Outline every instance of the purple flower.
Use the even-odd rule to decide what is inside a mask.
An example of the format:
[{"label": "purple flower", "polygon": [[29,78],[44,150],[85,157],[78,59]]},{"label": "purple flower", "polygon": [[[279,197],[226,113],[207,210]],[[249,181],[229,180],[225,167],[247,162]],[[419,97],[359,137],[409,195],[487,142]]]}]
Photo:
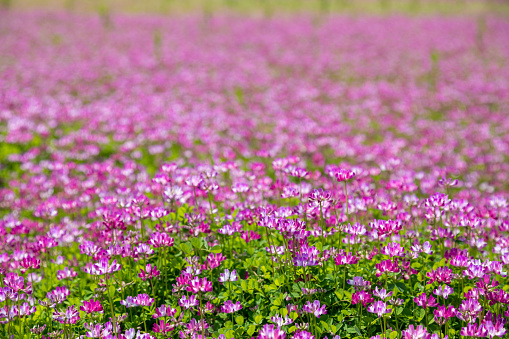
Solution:
[{"label": "purple flower", "polygon": [[435,310],[434,311],[434,318],[436,323],[440,325],[444,325],[447,321],[450,318],[456,315],[456,309],[451,305],[445,306],[441,305]]},{"label": "purple flower", "polygon": [[99,275],[110,274],[120,270],[121,269],[121,265],[117,263],[116,259],[114,260],[113,261],[111,265],[109,264],[109,260],[105,258],[103,259],[102,259],[98,262],[89,266],[85,267],[85,272],[94,275]]},{"label": "purple flower", "polygon": [[139,295],[135,297],[129,296],[125,300],[121,300],[120,303],[126,307],[129,308],[133,307],[146,306],[151,306],[154,301],[154,299],[149,297],[147,294],[139,294]]},{"label": "purple flower", "polygon": [[234,304],[231,300],[227,300],[221,308],[221,312],[226,313],[233,313],[238,311],[242,309],[242,306],[240,302],[238,301]]},{"label": "purple flower", "polygon": [[440,286],[437,290],[436,288],[433,293],[438,296],[442,296],[445,299],[454,292],[453,288],[452,288],[447,285],[442,285],[444,286]]},{"label": "purple flower", "polygon": [[258,339],[285,339],[285,332],[281,330],[280,326],[276,327],[272,324],[265,324],[259,332]]},{"label": "purple flower", "polygon": [[293,339],[313,339],[316,337],[310,333],[306,331],[298,331],[294,334]]},{"label": "purple flower", "polygon": [[306,305],[303,306],[302,311],[307,313],[311,313],[315,315],[318,319],[321,315],[327,314],[326,307],[326,305],[320,305],[320,300],[316,300],[312,303],[308,301]]},{"label": "purple flower", "polygon": [[69,279],[71,280],[77,276],[77,272],[74,271],[73,268],[69,269],[68,267],[65,267],[64,270],[58,270],[57,273],[57,280]]},{"label": "purple flower", "polygon": [[383,300],[392,296],[393,292],[392,291],[387,293],[387,291],[383,288],[382,287],[379,291],[378,287],[375,287],[375,289],[373,293],[374,296],[378,297]]},{"label": "purple flower", "polygon": [[495,324],[490,320],[484,322],[483,326],[486,331],[487,335],[489,338],[498,337],[502,338],[507,332],[507,331],[504,327],[504,325],[505,321],[499,320],[495,322]]},{"label": "purple flower", "polygon": [[460,332],[461,337],[462,336],[473,337],[486,337],[487,333],[487,332],[483,325],[479,326],[475,323],[470,323],[466,325],[468,326],[467,327],[463,327]]},{"label": "purple flower", "polygon": [[99,312],[97,313],[103,313],[103,308],[99,301],[94,301],[96,300],[92,299],[88,301],[83,301],[83,306],[80,307],[80,310],[87,313],[87,314]]},{"label": "purple flower", "polygon": [[293,323],[293,319],[289,318],[286,314],[284,317],[284,318],[279,316],[277,313],[276,315],[271,317],[271,321],[275,323],[280,327],[286,325]]},{"label": "purple flower", "polygon": [[203,293],[212,291],[212,283],[205,278],[200,278],[196,277],[189,282],[188,291],[193,293],[197,293],[201,292]]},{"label": "purple flower", "polygon": [[408,329],[403,331],[402,334],[402,339],[431,339],[431,335],[427,332],[426,328],[425,328],[421,325],[414,327],[414,325],[409,325]]},{"label": "purple flower", "polygon": [[185,295],[181,297],[181,298],[179,301],[179,305],[187,309],[197,306],[199,303],[199,302],[195,295],[191,295],[189,298]]},{"label": "purple flower", "polygon": [[382,301],[377,301],[370,305],[369,305],[367,309],[369,312],[377,314],[380,317],[384,316],[383,315],[391,312],[391,309],[388,309],[386,303]]},{"label": "purple flower", "polygon": [[137,275],[144,281],[148,279],[154,279],[152,278],[157,277],[160,275],[160,271],[158,269],[157,271],[157,266],[154,265],[152,268],[152,266],[149,262],[146,266],[145,271],[142,269],[140,269],[141,272]]},{"label": "purple flower", "polygon": [[177,309],[170,307],[172,306],[160,305],[162,306],[156,308],[154,314],[152,315],[154,319],[162,317],[174,317],[177,311]]},{"label": "purple flower", "polygon": [[79,311],[74,307],[76,306],[68,306],[66,310],[62,311],[54,310],[54,312],[52,316],[54,320],[55,320],[63,324],[74,324],[80,319],[79,315]]},{"label": "purple flower", "polygon": [[231,272],[227,269],[225,269],[224,273],[220,273],[220,276],[219,281],[223,283],[226,282],[232,282],[237,281],[237,275],[236,270],[231,271]]},{"label": "purple flower", "polygon": [[436,299],[432,296],[430,294],[429,299],[427,298],[426,293],[423,292],[423,293],[418,296],[414,298],[414,302],[419,306],[424,307],[422,308],[435,307],[439,304],[436,303]]},{"label": "purple flower", "polygon": [[459,319],[467,322],[470,323],[474,322],[478,315],[481,311],[482,307],[478,300],[472,299],[467,299],[462,302],[463,303],[459,306],[457,316]]}]

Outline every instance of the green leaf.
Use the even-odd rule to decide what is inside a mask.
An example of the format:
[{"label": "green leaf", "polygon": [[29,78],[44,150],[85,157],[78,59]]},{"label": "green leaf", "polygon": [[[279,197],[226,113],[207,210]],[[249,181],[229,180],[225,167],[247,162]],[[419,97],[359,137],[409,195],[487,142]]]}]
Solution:
[{"label": "green leaf", "polygon": [[420,321],[424,318],[425,314],[425,310],[421,308],[415,310],[414,315],[417,319],[419,321]]},{"label": "green leaf", "polygon": [[191,243],[194,248],[199,249],[202,247],[202,242],[201,238],[196,238],[196,237],[191,239]]},{"label": "green leaf", "polygon": [[357,332],[355,328],[356,327],[349,327],[345,330],[349,333],[353,333],[352,334]]},{"label": "green leaf", "polygon": [[394,339],[398,336],[398,332],[396,331],[394,331],[389,334],[389,339]]},{"label": "green leaf", "polygon": [[266,290],[270,291],[275,290],[277,290],[277,286],[273,284],[269,284],[271,285],[265,285]]},{"label": "green leaf", "polygon": [[221,253],[222,249],[221,246],[217,245],[217,246],[212,247],[211,252],[216,253]]},{"label": "green leaf", "polygon": [[412,262],[411,265],[412,268],[417,269],[421,268],[422,264],[421,266],[421,263],[417,262]]},{"label": "green leaf", "polygon": [[235,318],[235,322],[239,325],[243,325],[244,321],[244,317],[240,315]]},{"label": "green leaf", "polygon": [[297,330],[296,326],[293,326],[289,328],[288,333],[292,333]]},{"label": "green leaf", "polygon": [[256,326],[254,325],[250,325],[248,329],[247,330],[247,334],[250,336],[252,336],[256,330]]},{"label": "green leaf", "polygon": [[327,331],[329,331],[329,327],[327,323],[323,321],[320,322],[323,328]]},{"label": "green leaf", "polygon": [[190,254],[192,251],[192,245],[188,242],[184,242],[186,243],[181,243],[180,246],[181,250],[187,254]]},{"label": "green leaf", "polygon": [[405,284],[401,282],[397,282],[396,285],[397,288],[402,292],[406,291],[408,289],[406,285]]},{"label": "green leaf", "polygon": [[262,315],[258,314],[256,316],[255,314],[254,320],[256,324],[260,324],[261,323],[263,319]]},{"label": "green leaf", "polygon": [[242,280],[240,284],[242,289],[244,290],[248,290],[248,286],[246,281],[244,280]]}]

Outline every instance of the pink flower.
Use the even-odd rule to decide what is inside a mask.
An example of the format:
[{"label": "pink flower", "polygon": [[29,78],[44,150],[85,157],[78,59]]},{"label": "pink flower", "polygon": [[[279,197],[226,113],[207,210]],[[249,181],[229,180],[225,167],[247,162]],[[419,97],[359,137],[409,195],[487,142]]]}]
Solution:
[{"label": "pink flower", "polygon": [[85,312],[88,314],[97,312],[99,313],[103,313],[103,308],[99,301],[94,301],[96,300],[92,299],[91,300],[83,302],[83,306],[80,307],[80,310]]},{"label": "pink flower", "polygon": [[54,303],[60,304],[61,303],[66,300],[70,293],[69,289],[65,286],[61,286],[63,287],[57,287],[53,290],[47,293],[46,297]]},{"label": "pink flower", "polygon": [[453,288],[452,288],[447,285],[442,285],[444,286],[439,286],[439,288],[434,290],[434,292],[433,293],[438,296],[442,296],[445,299],[454,292]]},{"label": "pink flower", "polygon": [[271,317],[271,321],[275,323],[280,327],[281,326],[288,325],[293,323],[293,319],[288,317],[289,316],[285,315],[284,318],[279,316],[277,313],[276,315]]},{"label": "pink flower", "polygon": [[494,325],[491,320],[487,320],[489,321],[484,322],[483,326],[486,331],[487,335],[489,338],[498,337],[502,338],[507,332],[507,331],[504,327],[504,325],[505,321],[499,320],[496,321]]},{"label": "pink flower", "polygon": [[382,253],[391,257],[402,256],[406,255],[405,254],[405,249],[398,243],[388,243],[386,247],[385,245],[382,249]]},{"label": "pink flower", "polygon": [[226,258],[222,253],[218,253],[216,254],[212,253],[207,256],[207,264],[210,269],[213,269],[219,267],[222,261],[226,260]]},{"label": "pink flower", "polygon": [[69,269],[68,267],[65,267],[64,270],[58,270],[57,273],[57,280],[69,279],[71,280],[77,276],[77,272],[74,271],[73,268]]},{"label": "pink flower", "polygon": [[414,325],[409,325],[408,329],[403,331],[402,334],[402,339],[431,339],[431,335],[427,332],[426,328],[425,328],[421,325],[414,327]]},{"label": "pink flower", "polygon": [[166,333],[170,332],[175,328],[173,327],[176,327],[171,324],[167,323],[163,320],[159,320],[161,321],[155,323],[153,326],[153,332],[158,333]]},{"label": "pink flower", "polygon": [[307,313],[311,313],[315,315],[318,319],[321,315],[327,314],[326,307],[326,305],[320,305],[320,301],[316,299],[313,303],[307,302],[307,304],[303,306],[302,311]]},{"label": "pink flower", "polygon": [[30,304],[25,302],[21,305],[18,306],[18,315],[21,317],[28,316],[36,312],[36,307],[34,306],[30,306]]},{"label": "pink flower", "polygon": [[306,331],[302,330],[303,331],[298,331],[294,334],[293,339],[313,339],[316,337],[310,333]]},{"label": "pink flower", "polygon": [[153,233],[148,241],[148,243],[156,248],[163,247],[169,247],[173,246],[174,242],[174,239],[170,237],[167,233],[160,233],[156,232],[154,233]]},{"label": "pink flower", "polygon": [[298,267],[301,267],[314,266],[318,264],[318,260],[319,250],[312,246],[302,246],[299,253],[294,257],[294,265]]},{"label": "pink flower", "polygon": [[160,271],[157,270],[157,266],[154,265],[152,268],[152,266],[149,262],[146,266],[145,271],[142,269],[139,270],[142,271],[138,274],[140,278],[144,281],[148,279],[151,279],[160,275]]},{"label": "pink flower", "polygon": [[198,299],[193,295],[192,294],[189,298],[185,295],[181,297],[181,298],[179,301],[179,305],[187,309],[197,306],[199,303]]},{"label": "pink flower", "polygon": [[423,293],[418,296],[414,298],[414,302],[419,306],[424,307],[422,308],[435,307],[439,304],[436,303],[436,299],[432,296],[430,294],[429,299],[427,298],[426,293]]},{"label": "pink flower", "polygon": [[280,326],[276,327],[272,324],[265,324],[259,332],[258,339],[285,339],[285,332],[281,330]]},{"label": "pink flower", "polygon": [[221,312],[226,313],[233,313],[238,311],[242,309],[242,306],[240,302],[238,300],[234,305],[233,302],[231,300],[227,300],[223,306],[221,308]]},{"label": "pink flower", "polygon": [[151,306],[154,301],[154,299],[149,297],[147,294],[139,294],[139,295],[135,297],[129,296],[125,300],[121,300],[120,303],[126,307],[129,308],[143,306]]},{"label": "pink flower", "polygon": [[388,309],[386,303],[382,301],[377,301],[370,305],[369,305],[367,309],[369,312],[377,314],[380,317],[384,316],[383,315],[391,312],[391,309]]},{"label": "pink flower", "polygon": [[237,281],[237,274],[235,270],[231,271],[231,272],[227,269],[225,269],[224,273],[220,273],[220,274],[219,282],[225,283],[226,282],[232,282]]},{"label": "pink flower", "polygon": [[427,272],[427,276],[431,279],[426,283],[430,284],[436,281],[442,283],[450,284],[453,277],[452,270],[447,267],[439,267],[435,270],[436,271],[432,270],[429,272]]},{"label": "pink flower", "polygon": [[470,323],[466,325],[468,326],[467,327],[463,327],[460,332],[461,337],[462,336],[473,337],[486,337],[487,333],[487,332],[483,325],[479,326],[475,323]]},{"label": "pink flower", "polygon": [[340,255],[336,256],[335,260],[335,264],[338,265],[352,264],[356,264],[358,261],[358,259],[350,253],[349,253],[345,255]]},{"label": "pink flower", "polygon": [[457,317],[460,319],[469,323],[471,323],[475,320],[482,309],[482,307],[478,300],[472,299],[467,299],[462,302],[458,309]]},{"label": "pink flower", "polygon": [[376,275],[378,277],[387,272],[399,273],[399,269],[398,260],[394,258],[394,262],[391,260],[382,260],[382,262],[378,264],[375,264],[377,271]]},{"label": "pink flower", "polygon": [[212,291],[212,283],[205,278],[200,278],[196,277],[189,282],[188,291],[193,293],[197,293],[201,292],[203,293]]},{"label": "pink flower", "polygon": [[6,286],[12,289],[12,290],[16,292],[23,289],[24,287],[24,279],[22,276],[18,276],[16,273],[12,273],[10,272],[8,273],[7,273],[3,280],[5,285]]},{"label": "pink flower", "polygon": [[360,302],[362,302],[362,304],[365,308],[366,306],[366,305],[374,301],[373,297],[367,292],[365,291],[359,291],[352,294],[352,304],[354,305]]},{"label": "pink flower", "polygon": [[114,260],[110,266],[109,261],[107,258],[103,258],[98,262],[87,267],[84,268],[85,272],[94,275],[99,275],[110,274],[120,270],[121,269],[121,265],[117,263],[116,259]]},{"label": "pink flower", "polygon": [[70,306],[64,311],[62,311],[54,310],[53,316],[52,314],[53,319],[63,324],[74,324],[80,319],[79,315],[79,311],[74,307],[76,306]]},{"label": "pink flower", "polygon": [[161,306],[156,308],[154,314],[152,315],[154,319],[161,317],[174,317],[176,313],[177,309],[170,307],[172,306],[161,305]]},{"label": "pink flower", "polygon": [[374,296],[378,297],[383,300],[392,296],[393,292],[388,292],[383,288],[382,287],[379,291],[378,287],[375,287],[375,289],[373,293]]},{"label": "pink flower", "polygon": [[434,310],[434,318],[436,323],[440,325],[444,325],[448,320],[450,318],[456,315],[456,309],[451,305],[445,306],[441,305],[437,308],[439,309]]},{"label": "pink flower", "polygon": [[27,270],[32,269],[39,269],[40,267],[41,260],[39,259],[33,258],[29,256],[27,257],[22,259],[20,262],[21,270],[20,268],[21,273],[25,273]]},{"label": "pink flower", "polygon": [[356,174],[354,171],[350,170],[342,169],[337,170],[339,171],[334,172],[334,176],[335,176],[338,182],[348,181],[349,179],[353,178]]}]

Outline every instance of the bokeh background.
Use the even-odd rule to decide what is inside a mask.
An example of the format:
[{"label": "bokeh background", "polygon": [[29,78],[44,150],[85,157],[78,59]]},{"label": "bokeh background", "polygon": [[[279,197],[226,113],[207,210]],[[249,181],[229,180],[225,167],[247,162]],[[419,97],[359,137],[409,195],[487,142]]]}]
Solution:
[{"label": "bokeh background", "polygon": [[247,14],[258,14],[269,15],[285,13],[351,13],[355,14],[370,13],[374,14],[400,12],[400,13],[421,14],[439,13],[452,14],[465,13],[469,14],[490,13],[505,14],[509,13],[509,2],[504,0],[0,0],[3,7],[8,8],[27,10],[39,9],[50,10],[63,10],[83,12],[93,12],[154,13],[167,14],[171,13],[210,12],[231,12]]}]

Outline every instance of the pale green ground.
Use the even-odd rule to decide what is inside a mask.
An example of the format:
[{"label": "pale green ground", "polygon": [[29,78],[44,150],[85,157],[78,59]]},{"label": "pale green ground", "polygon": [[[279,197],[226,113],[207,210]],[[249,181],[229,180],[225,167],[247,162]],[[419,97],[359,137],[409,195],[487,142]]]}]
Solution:
[{"label": "pale green ground", "polygon": [[270,15],[274,13],[323,12],[368,13],[374,14],[399,12],[410,14],[429,14],[434,13],[457,14],[474,14],[492,12],[490,13],[509,14],[509,1],[503,0],[371,0],[0,0],[4,5],[16,9],[28,10],[35,9],[60,10],[67,10],[79,12],[140,13],[158,13],[213,12],[228,11],[233,12]]}]

